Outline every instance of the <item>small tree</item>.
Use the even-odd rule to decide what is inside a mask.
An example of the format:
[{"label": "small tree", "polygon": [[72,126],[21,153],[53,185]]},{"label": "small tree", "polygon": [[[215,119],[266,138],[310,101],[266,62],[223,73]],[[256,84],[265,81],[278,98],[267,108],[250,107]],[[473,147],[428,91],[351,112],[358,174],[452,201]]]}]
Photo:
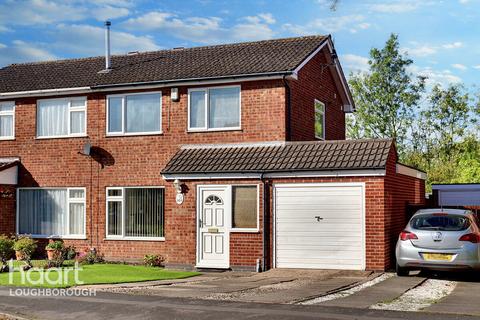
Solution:
[{"label": "small tree", "polygon": [[356,105],[356,113],[353,120],[349,122],[348,134],[352,138],[392,138],[396,140],[397,148],[401,155],[405,148],[410,128],[415,118],[415,113],[425,87],[425,77],[414,78],[406,69],[414,62],[402,54],[399,49],[398,35],[392,34],[382,49],[373,48],[370,52],[369,72],[352,74],[349,82]]}]

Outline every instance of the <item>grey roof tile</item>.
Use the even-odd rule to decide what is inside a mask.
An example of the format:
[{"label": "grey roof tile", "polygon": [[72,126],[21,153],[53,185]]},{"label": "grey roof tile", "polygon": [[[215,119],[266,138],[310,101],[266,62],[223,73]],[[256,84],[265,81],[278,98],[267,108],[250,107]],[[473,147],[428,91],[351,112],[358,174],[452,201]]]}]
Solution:
[{"label": "grey roof tile", "polygon": [[90,87],[150,82],[162,82],[247,75],[284,72],[292,71],[329,37],[323,36],[307,36],[302,37],[270,40],[181,49],[165,50],[127,55],[115,55],[111,57],[112,70],[107,73],[99,73],[104,67],[104,56],[96,57],[32,63],[13,64],[0,69],[0,93],[36,90],[83,87]]},{"label": "grey roof tile", "polygon": [[315,171],[330,170],[380,169],[385,168],[390,149],[393,143],[391,139],[383,139],[375,140],[355,140],[308,142],[289,142],[279,145],[224,147],[226,146],[208,147],[182,148],[172,158],[162,172],[164,174],[197,173],[228,173],[301,171],[310,170]]}]

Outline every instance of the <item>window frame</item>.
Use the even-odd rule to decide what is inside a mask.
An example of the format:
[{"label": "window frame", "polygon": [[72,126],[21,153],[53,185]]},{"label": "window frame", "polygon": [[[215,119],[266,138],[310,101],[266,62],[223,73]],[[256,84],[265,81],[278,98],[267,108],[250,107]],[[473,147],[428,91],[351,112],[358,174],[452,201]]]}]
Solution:
[{"label": "window frame", "polygon": [[[88,113],[87,115],[88,104],[88,100],[86,96],[80,96],[76,97],[55,98],[41,99],[37,99],[36,104],[36,139],[48,139],[65,138],[88,137],[87,130],[87,126],[88,120],[87,122]],[[40,136],[38,131],[39,125],[39,109],[40,111],[39,105],[41,101],[57,101],[59,100],[68,101],[68,115],[67,119],[68,133],[65,135]],[[84,123],[85,133],[79,133],[71,134],[71,116],[72,112],[78,112],[83,111],[85,115]],[[72,107],[72,100],[84,100],[85,102],[84,107]]]},{"label": "window frame", "polygon": [[325,122],[326,114],[326,104],[323,102],[317,99],[314,99],[314,124],[316,124],[317,112],[317,104],[319,104],[323,105],[322,120],[323,135],[322,137],[318,136],[315,130],[315,125],[314,128],[314,132],[315,138],[321,140],[325,140],[326,132]]},{"label": "window frame", "polygon": [[[165,241],[165,196],[166,194],[164,186],[133,186],[115,187],[106,187],[105,200],[105,215],[106,219],[105,230],[105,240],[117,240],[140,241]],[[163,223],[162,227],[164,236],[160,237],[139,237],[125,236],[125,189],[163,189]],[[109,235],[108,230],[109,221],[108,216],[108,206],[109,202],[121,202],[122,228],[122,235]],[[121,190],[122,194],[121,196],[108,196],[108,190]]]},{"label": "window frame", "polygon": [[[225,85],[223,86],[214,86],[206,87],[190,88],[188,89],[187,106],[187,132],[204,132],[227,131],[234,131],[242,129],[242,98],[241,100],[242,92],[241,85]],[[212,89],[221,89],[224,88],[239,88],[239,125],[235,127],[213,128],[209,128],[209,122],[208,124],[209,114],[209,106],[210,96],[209,91]],[[191,107],[190,102],[191,92],[205,92],[205,126],[201,128],[199,127],[192,128],[190,121],[190,113]]]},{"label": "window frame", "polygon": [[[107,137],[128,136],[151,135],[159,135],[163,134],[162,116],[163,116],[163,101],[162,91],[150,91],[146,92],[141,92],[129,93],[106,95],[106,111],[106,127],[105,129]],[[160,131],[135,132],[125,132],[126,122],[125,114],[126,104],[126,99],[128,96],[143,95],[148,95],[150,94],[159,94],[160,98],[160,106],[159,104],[160,112],[160,117],[159,121],[160,125]],[[109,103],[110,98],[122,98],[122,113],[121,117],[122,129],[121,131],[110,132],[109,129],[110,101]]]},{"label": "window frame", "polygon": [[[230,232],[235,233],[257,233],[259,232],[260,218],[259,220],[260,214],[260,185],[258,184],[232,184],[230,190],[231,188],[230,198],[231,196],[231,225]],[[233,206],[234,205],[233,192],[234,187],[256,187],[257,216],[256,223],[257,226],[254,228],[234,228],[233,225],[233,218],[234,213]]]},{"label": "window frame", "polygon": [[0,117],[3,116],[12,116],[12,135],[8,136],[0,136],[0,141],[3,140],[14,140],[15,138],[15,114],[16,106],[15,101],[0,101],[1,104],[12,104],[13,108],[13,110],[9,111],[0,111]]},{"label": "window frame", "polygon": [[[15,231],[17,235],[28,235],[33,238],[48,239],[64,239],[83,240],[87,239],[86,233],[87,223],[87,192],[86,187],[21,187],[16,189],[16,224]],[[69,233],[70,231],[70,203],[80,203],[84,204],[84,226],[83,224],[84,234],[55,235],[33,234],[19,234],[19,222],[20,218],[19,213],[19,194],[21,190],[66,190],[67,198],[67,204],[66,202],[67,209],[65,223]],[[70,198],[70,190],[83,190],[84,198]]]}]

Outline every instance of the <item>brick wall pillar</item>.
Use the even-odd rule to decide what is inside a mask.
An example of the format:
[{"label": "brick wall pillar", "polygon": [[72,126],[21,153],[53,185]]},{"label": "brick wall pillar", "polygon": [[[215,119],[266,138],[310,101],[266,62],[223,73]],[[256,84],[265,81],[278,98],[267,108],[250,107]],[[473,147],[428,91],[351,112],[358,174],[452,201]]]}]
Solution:
[{"label": "brick wall pillar", "polygon": [[16,209],[16,190],[15,186],[7,185],[0,185],[0,234],[8,234],[15,233]]}]

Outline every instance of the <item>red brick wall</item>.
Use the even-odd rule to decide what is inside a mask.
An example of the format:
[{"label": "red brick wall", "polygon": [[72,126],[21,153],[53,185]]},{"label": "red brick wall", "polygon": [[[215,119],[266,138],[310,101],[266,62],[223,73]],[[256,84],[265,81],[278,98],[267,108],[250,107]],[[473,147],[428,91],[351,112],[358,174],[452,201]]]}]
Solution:
[{"label": "red brick wall", "polygon": [[390,157],[387,166],[387,175],[385,181],[385,210],[386,214],[385,227],[385,240],[387,251],[384,264],[386,269],[395,267],[395,248],[399,233],[403,230],[407,222],[406,208],[408,204],[412,204],[421,205],[425,204],[425,181],[409,176],[396,173],[396,154],[394,149],[392,148]]},{"label": "red brick wall", "polygon": [[15,226],[16,220],[15,216],[16,200],[16,190],[15,186],[7,185],[0,185],[0,234],[9,234],[15,232]]},{"label": "red brick wall", "polygon": [[[187,87],[180,87],[181,102],[170,102],[170,88],[163,89],[162,135],[119,137],[106,137],[106,126],[105,95],[100,93],[88,95],[87,116],[88,123],[87,133],[93,146],[103,149],[111,158],[108,165],[102,169],[100,164],[78,153],[87,139],[83,138],[36,139],[36,99],[21,99],[16,102],[16,139],[12,141],[0,141],[0,157],[16,156],[21,158],[22,166],[19,171],[19,187],[87,187],[87,241],[67,241],[82,249],[87,246],[97,246],[107,257],[114,256],[121,258],[141,258],[146,253],[163,253],[169,262],[195,264],[195,203],[187,201],[182,207],[175,204],[175,192],[171,183],[162,179],[160,172],[182,144],[200,144],[269,141],[285,140],[284,85],[282,81],[242,82],[242,129],[235,131],[192,133],[187,133]],[[110,186],[166,186],[165,221],[165,230],[166,242],[132,241],[119,241],[105,240],[105,189]],[[15,232],[15,205],[0,202],[1,214],[0,221],[8,221],[5,232]],[[232,252],[238,252],[247,240],[241,238],[237,246],[233,240]],[[250,263],[253,259],[242,253],[246,258],[238,258],[238,264]],[[242,237],[234,234],[233,239]],[[254,249],[258,251],[258,244]]]},{"label": "red brick wall", "polygon": [[292,108],[291,119],[291,140],[315,140],[314,127],[315,114],[314,111],[314,100],[316,99],[324,103],[326,107],[325,120],[326,127],[325,132],[327,140],[345,140],[345,114],[342,110],[342,103],[332,75],[333,67],[322,67],[327,61],[325,55],[328,51],[326,47],[310,61],[298,72],[298,80],[290,80]]}]

